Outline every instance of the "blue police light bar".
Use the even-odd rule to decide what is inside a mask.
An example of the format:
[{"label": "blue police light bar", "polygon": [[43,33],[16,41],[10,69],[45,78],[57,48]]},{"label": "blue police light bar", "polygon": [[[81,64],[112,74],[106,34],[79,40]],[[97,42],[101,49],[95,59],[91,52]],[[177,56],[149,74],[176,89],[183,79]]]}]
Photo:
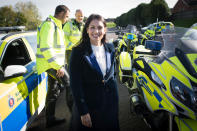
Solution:
[{"label": "blue police light bar", "polygon": [[151,50],[160,51],[162,47],[162,43],[159,41],[146,40],[145,44],[145,48]]},{"label": "blue police light bar", "polygon": [[131,34],[130,33],[127,37],[127,39],[132,40],[134,39],[133,35]]},{"label": "blue police light bar", "polygon": [[0,27],[0,31],[3,32],[7,32],[7,33],[11,31],[24,31],[25,30],[25,26],[14,26],[10,27]]}]

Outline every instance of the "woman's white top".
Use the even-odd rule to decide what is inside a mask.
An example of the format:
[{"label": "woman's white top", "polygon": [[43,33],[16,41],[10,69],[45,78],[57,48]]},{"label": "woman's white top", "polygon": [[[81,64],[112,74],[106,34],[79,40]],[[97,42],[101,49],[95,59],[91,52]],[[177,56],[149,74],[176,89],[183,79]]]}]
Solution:
[{"label": "woman's white top", "polygon": [[96,46],[92,44],[91,45],[92,49],[97,61],[97,63],[98,63],[103,75],[104,77],[106,73],[106,59],[105,50],[103,44],[100,46]]}]

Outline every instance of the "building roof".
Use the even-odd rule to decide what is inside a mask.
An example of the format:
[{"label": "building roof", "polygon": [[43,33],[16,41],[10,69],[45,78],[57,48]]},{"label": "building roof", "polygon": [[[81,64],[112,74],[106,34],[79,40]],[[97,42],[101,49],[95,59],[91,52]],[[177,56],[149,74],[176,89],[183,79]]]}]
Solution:
[{"label": "building roof", "polygon": [[196,10],[197,8],[197,0],[178,0],[178,2],[177,2],[172,10],[172,13],[174,13],[186,11]]}]

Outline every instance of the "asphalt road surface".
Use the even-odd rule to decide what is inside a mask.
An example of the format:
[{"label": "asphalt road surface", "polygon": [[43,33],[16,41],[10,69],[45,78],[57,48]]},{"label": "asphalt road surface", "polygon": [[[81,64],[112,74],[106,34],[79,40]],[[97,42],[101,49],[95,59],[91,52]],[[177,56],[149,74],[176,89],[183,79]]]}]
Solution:
[{"label": "asphalt road surface", "polygon": [[[150,130],[145,124],[142,119],[141,119],[135,115],[136,114],[130,112],[129,98],[129,94],[127,89],[124,85],[120,85],[120,83],[118,83],[119,93],[119,112],[120,130],[123,131],[150,131]],[[66,118],[66,122],[60,125],[53,127],[49,128],[45,128],[45,116],[44,109],[42,112],[31,125],[28,129],[28,131],[55,131],[53,130],[60,131],[68,131],[69,127],[69,123],[71,115],[66,105],[65,96],[65,92],[62,92],[62,93],[59,98],[56,105],[56,117],[61,118]],[[113,33],[109,33],[108,32],[107,37],[108,40],[112,38],[115,39],[117,36]]]}]

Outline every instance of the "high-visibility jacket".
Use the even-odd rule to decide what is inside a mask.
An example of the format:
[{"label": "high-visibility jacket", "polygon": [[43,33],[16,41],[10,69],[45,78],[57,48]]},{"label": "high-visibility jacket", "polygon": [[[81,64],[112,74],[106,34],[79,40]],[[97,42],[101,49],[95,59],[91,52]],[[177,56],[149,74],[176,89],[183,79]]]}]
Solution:
[{"label": "high-visibility jacket", "polygon": [[62,22],[54,17],[50,15],[38,28],[37,33],[37,48],[36,61],[38,74],[42,73],[51,68],[58,70],[59,69],[65,64],[65,44],[64,33],[62,29]]},{"label": "high-visibility jacket", "polygon": [[68,22],[64,25],[63,30],[65,34],[66,46],[66,50],[72,50],[72,47],[77,44],[80,40],[82,35],[82,32],[84,27],[84,23],[82,23],[81,27],[80,25],[80,30],[78,27],[75,22],[75,20],[70,21]]}]

